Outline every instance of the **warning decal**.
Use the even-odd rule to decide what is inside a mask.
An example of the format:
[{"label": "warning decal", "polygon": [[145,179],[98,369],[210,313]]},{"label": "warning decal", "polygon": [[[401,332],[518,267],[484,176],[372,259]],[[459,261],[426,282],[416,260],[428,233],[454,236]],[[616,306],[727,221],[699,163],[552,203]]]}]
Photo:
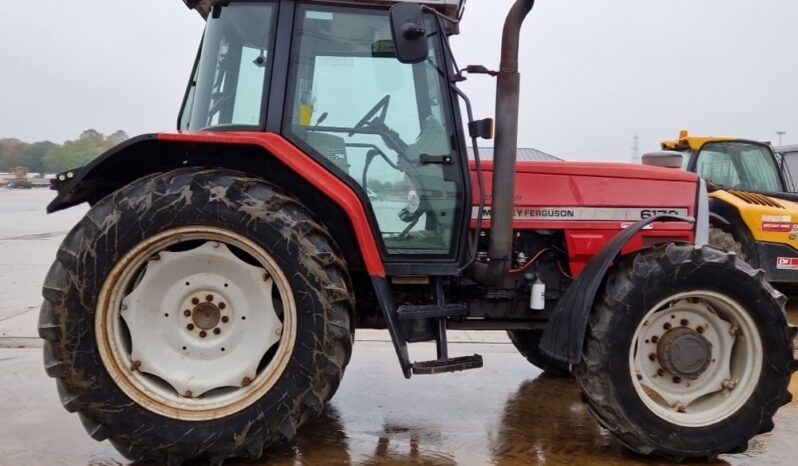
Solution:
[{"label": "warning decal", "polygon": [[798,258],[790,257],[778,257],[777,260],[776,268],[780,270],[798,270]]},{"label": "warning decal", "polygon": [[768,232],[790,232],[794,227],[791,216],[789,215],[762,215],[762,230]]}]

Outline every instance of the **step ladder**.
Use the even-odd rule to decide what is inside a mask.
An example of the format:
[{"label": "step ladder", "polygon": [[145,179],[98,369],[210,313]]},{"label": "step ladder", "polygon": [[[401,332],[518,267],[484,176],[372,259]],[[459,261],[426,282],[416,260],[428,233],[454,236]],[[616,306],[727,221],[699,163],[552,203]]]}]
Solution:
[{"label": "step ladder", "polygon": [[461,371],[483,367],[483,360],[481,355],[476,354],[468,356],[449,358],[448,353],[447,326],[447,318],[465,316],[467,312],[467,306],[463,304],[445,304],[442,282],[438,279],[435,283],[436,305],[402,305],[396,311],[396,316],[399,321],[434,319],[436,324],[435,333],[437,356],[436,360],[415,362],[411,364],[412,373],[422,375]]}]

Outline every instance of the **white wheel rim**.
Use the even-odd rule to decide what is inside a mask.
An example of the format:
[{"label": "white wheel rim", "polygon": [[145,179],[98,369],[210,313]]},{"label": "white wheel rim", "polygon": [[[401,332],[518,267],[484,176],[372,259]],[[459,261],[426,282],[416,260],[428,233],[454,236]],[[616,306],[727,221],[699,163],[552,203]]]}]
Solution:
[{"label": "white wheel rim", "polygon": [[100,355],[108,371],[123,391],[141,406],[168,417],[186,420],[205,420],[223,417],[246,408],[264,395],[279,378],[290,359],[296,335],[296,305],[286,278],[271,256],[250,240],[234,233],[213,227],[186,227],[163,232],[140,243],[117,263],[105,281],[99,297],[95,325]]},{"label": "white wheel rim", "polygon": [[[762,370],[763,346],[755,322],[739,303],[727,296],[712,291],[694,291],[675,295],[655,305],[641,321],[633,337],[629,357],[630,372],[636,392],[645,405],[657,416],[671,423],[686,427],[699,427],[711,425],[727,419],[741,408],[754,392]],[[691,343],[700,340],[711,345],[709,359],[705,360],[706,369],[687,377],[672,365],[663,338],[672,341],[672,335],[690,335]]]}]

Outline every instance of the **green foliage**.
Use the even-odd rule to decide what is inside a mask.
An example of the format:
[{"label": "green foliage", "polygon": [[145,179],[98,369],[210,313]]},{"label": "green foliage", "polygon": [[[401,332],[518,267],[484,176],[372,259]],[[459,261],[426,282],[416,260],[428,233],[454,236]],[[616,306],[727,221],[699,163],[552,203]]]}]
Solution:
[{"label": "green foliage", "polygon": [[53,173],[84,165],[100,154],[128,138],[127,134],[121,130],[107,136],[93,129],[85,130],[76,140],[70,140],[61,145],[47,141],[32,143],[28,143],[15,139],[0,139],[0,171],[8,172],[15,167],[26,167],[29,172],[46,172]]}]

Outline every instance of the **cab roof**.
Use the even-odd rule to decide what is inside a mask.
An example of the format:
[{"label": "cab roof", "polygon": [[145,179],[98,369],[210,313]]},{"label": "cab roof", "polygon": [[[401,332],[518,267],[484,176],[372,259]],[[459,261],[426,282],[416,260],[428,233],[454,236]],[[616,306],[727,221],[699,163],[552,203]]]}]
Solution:
[{"label": "cab roof", "polygon": [[[454,20],[458,20],[461,18],[465,5],[466,0],[319,0],[327,3],[357,5],[361,4],[382,5],[389,5],[406,2],[421,3],[437,10],[446,15]],[[188,7],[197,11],[202,17],[206,19],[212,7],[217,4],[225,4],[230,2],[230,0],[182,0]]]},{"label": "cab roof", "polygon": [[703,136],[690,136],[688,132],[683,130],[680,134],[679,138],[674,140],[666,140],[661,143],[661,150],[679,150],[688,149],[695,151],[699,150],[703,145],[709,142],[726,141],[731,141],[739,139],[735,137],[719,137],[711,136],[707,137]]}]

